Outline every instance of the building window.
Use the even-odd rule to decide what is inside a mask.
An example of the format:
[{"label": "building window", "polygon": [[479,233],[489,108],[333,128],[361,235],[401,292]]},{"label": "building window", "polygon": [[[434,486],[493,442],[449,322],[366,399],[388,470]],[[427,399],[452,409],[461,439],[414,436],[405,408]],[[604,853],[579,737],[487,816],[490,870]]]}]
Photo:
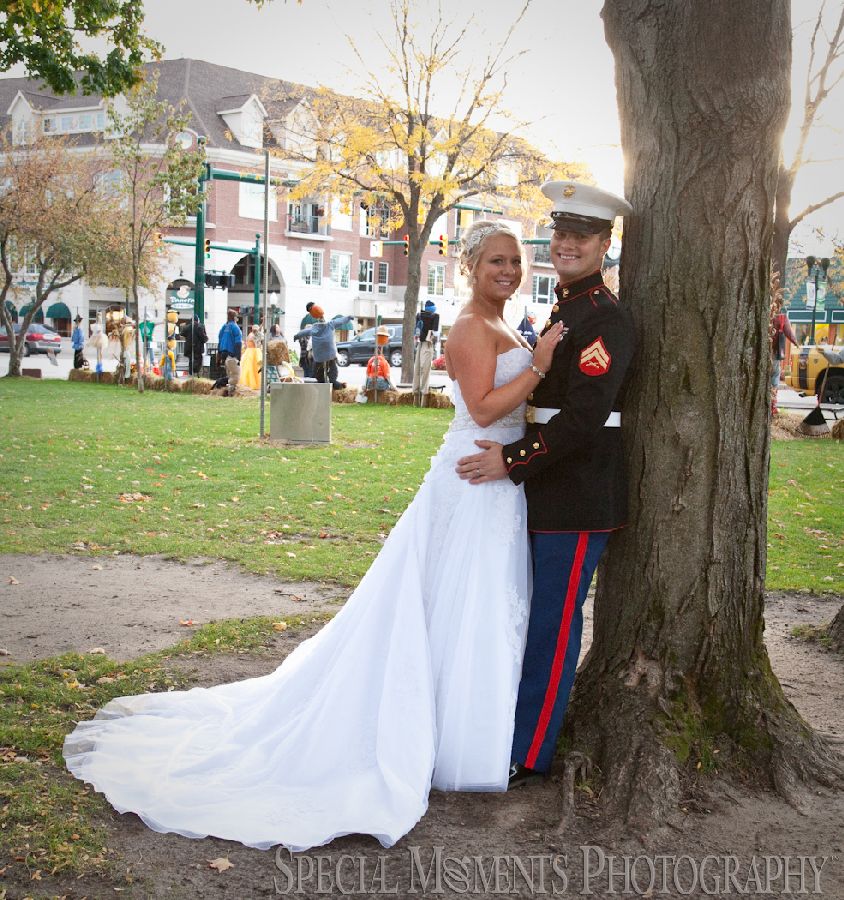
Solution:
[{"label": "building window", "polygon": [[302,275],[303,283],[309,285],[320,285],[322,282],[322,265],[323,255],[322,251],[316,250],[302,250]]},{"label": "building window", "polygon": [[388,276],[389,264],[386,262],[378,262],[378,294],[387,294],[388,288]]},{"label": "building window", "polygon": [[477,218],[482,218],[483,214],[477,211],[468,209],[457,209],[456,214],[456,222],[455,239],[460,241],[466,231],[474,222]]},{"label": "building window", "polygon": [[373,293],[374,269],[374,263],[370,260],[360,260],[359,267],[358,290],[363,293]]},{"label": "building window", "polygon": [[443,296],[445,283],[445,264],[429,264],[428,271],[428,287],[427,291],[428,295]]},{"label": "building window", "polygon": [[[264,220],[264,185],[245,182],[239,182],[239,206],[238,213],[241,218],[256,219]],[[269,221],[277,221],[277,198],[275,186],[271,186],[269,196]]]},{"label": "building window", "polygon": [[377,239],[388,239],[390,232],[389,224],[390,218],[390,210],[388,205],[383,203],[376,203],[365,209],[361,207],[360,226],[360,232],[361,236]]},{"label": "building window", "polygon": [[554,296],[554,289],[557,283],[557,278],[553,276],[533,275],[533,281],[532,298],[535,303],[548,303],[553,302]]},{"label": "building window", "polygon": [[550,251],[550,245],[534,245],[534,263],[540,263],[550,264],[551,260]]},{"label": "building window", "polygon": [[46,134],[61,134],[98,132],[105,130],[106,118],[105,112],[101,110],[97,111],[93,111],[64,115],[47,115],[42,118],[42,131]]},{"label": "building window", "polygon": [[350,284],[351,254],[345,253],[332,252],[330,256],[330,281],[336,286],[342,288],[349,288]]},{"label": "building window", "polygon": [[324,215],[324,208],[315,201],[304,200],[288,203],[288,220],[287,231],[306,234],[319,234],[319,218]]}]

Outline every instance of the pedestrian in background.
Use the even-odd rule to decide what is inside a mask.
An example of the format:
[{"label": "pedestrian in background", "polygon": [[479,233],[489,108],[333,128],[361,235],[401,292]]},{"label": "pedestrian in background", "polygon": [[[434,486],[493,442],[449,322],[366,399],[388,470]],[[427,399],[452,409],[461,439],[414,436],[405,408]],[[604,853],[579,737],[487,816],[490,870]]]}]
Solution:
[{"label": "pedestrian in background", "polygon": [[220,330],[218,338],[218,365],[223,366],[227,357],[232,356],[240,360],[242,351],[243,337],[241,330],[237,323],[237,312],[233,309],[229,309],[227,313],[227,321]]},{"label": "pedestrian in background", "polygon": [[777,392],[781,378],[783,360],[787,358],[789,354],[788,342],[799,346],[799,341],[790,323],[786,313],[781,310],[774,315],[771,325],[771,349],[772,363],[771,386],[771,409],[772,415],[777,415],[778,409]]},{"label": "pedestrian in background", "polygon": [[[237,323],[237,311],[230,308],[227,312],[227,322],[221,327],[218,337],[217,366],[222,372],[213,385],[213,389],[229,386],[229,378],[226,371],[226,362],[227,358],[233,358],[239,362],[241,357],[242,351],[243,338],[241,330]],[[239,378],[239,365],[238,367],[238,380]]]},{"label": "pedestrian in background", "polygon": [[533,326],[535,322],[535,316],[526,312],[517,329],[526,342],[533,348],[536,344],[537,336]]},{"label": "pedestrian in background", "polygon": [[192,326],[192,344],[191,367],[191,374],[198,377],[202,374],[204,351],[208,338],[206,330],[204,326],[200,321],[198,316],[194,314]]}]

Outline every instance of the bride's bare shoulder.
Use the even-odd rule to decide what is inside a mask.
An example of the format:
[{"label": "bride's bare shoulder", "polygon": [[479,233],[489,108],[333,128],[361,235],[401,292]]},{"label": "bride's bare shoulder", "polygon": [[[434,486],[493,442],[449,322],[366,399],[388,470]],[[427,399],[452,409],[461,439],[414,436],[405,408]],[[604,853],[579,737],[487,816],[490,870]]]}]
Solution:
[{"label": "bride's bare shoulder", "polygon": [[480,347],[488,344],[494,346],[496,338],[496,331],[486,317],[470,310],[464,310],[459,314],[450,330],[447,345],[457,346],[451,342],[456,341],[458,346],[464,344]]}]

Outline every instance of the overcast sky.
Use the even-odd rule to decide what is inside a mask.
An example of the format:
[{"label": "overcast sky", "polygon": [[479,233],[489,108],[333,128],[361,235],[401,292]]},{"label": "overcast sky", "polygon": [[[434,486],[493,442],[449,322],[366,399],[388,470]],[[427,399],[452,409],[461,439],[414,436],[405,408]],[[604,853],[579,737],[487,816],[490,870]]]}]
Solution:
[{"label": "overcast sky", "polygon": [[[145,0],[147,32],[165,45],[167,57],[192,57],[310,85],[324,84],[350,93],[361,83],[360,68],[346,37],[352,36],[373,72],[384,66],[385,56],[377,36],[392,34],[388,0],[276,0],[259,10],[244,0]],[[613,58],[605,42],[600,12],[604,0],[533,0],[510,45],[514,52],[527,51],[508,67],[505,105],[519,120],[532,122],[524,136],[558,159],[581,159],[589,162],[598,181],[608,189],[623,192],[623,168],[616,101]],[[453,0],[444,3],[445,19],[463,23],[470,15],[474,19],[468,35],[466,63],[485,55],[489,47],[498,45],[521,7],[522,0]],[[793,108],[800,108],[809,31],[819,0],[792,0],[795,72]],[[795,206],[815,201],[831,191],[830,184],[844,185],[844,165],[840,162],[805,170],[795,187]],[[827,112],[828,125],[820,134],[819,156],[844,157],[841,123],[844,118],[844,84]],[[840,201],[813,219],[830,233],[844,217],[844,201]],[[436,0],[416,0],[416,8],[436,14]],[[804,228],[803,243],[813,240]]]},{"label": "overcast sky", "polygon": [[[352,35],[372,71],[384,67],[385,56],[377,35],[391,36],[390,0],[275,0],[260,10],[245,0],[144,0],[147,32],[164,45],[167,58],[190,57],[305,84],[323,84],[352,94],[361,83],[360,68],[346,37]],[[604,0],[533,0],[510,45],[513,52],[526,51],[508,67],[505,106],[517,119],[533,123],[523,134],[550,155],[559,159],[587,161],[601,186],[623,192],[623,168],[616,103],[613,58],[605,42],[600,12]],[[793,208],[802,207],[844,186],[844,137],[844,83],[826,108],[826,126],[818,131],[817,155],[837,161],[805,169],[798,180]],[[485,56],[489,48],[498,45],[520,9],[523,0],[445,0],[445,18],[462,24],[471,16],[465,64]],[[794,37],[793,113],[799,112],[803,94],[808,38],[820,0],[791,0]],[[832,232],[844,218],[844,200],[810,220]],[[415,7],[422,12],[420,30],[436,14],[437,0],[415,0]],[[805,246],[813,240],[805,228],[803,252],[815,252],[823,247]],[[458,87],[458,80],[444,80],[442,92]],[[441,94],[443,111],[453,97]],[[828,3],[834,14],[839,3]]]}]

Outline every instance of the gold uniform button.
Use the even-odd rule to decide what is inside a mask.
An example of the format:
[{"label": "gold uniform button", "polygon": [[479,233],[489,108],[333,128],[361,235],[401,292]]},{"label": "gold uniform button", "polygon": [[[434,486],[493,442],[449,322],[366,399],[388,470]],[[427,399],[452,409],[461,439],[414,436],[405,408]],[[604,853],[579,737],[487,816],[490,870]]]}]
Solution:
[{"label": "gold uniform button", "polygon": [[539,449],[540,448],[540,444],[538,442],[534,442],[532,446],[534,450],[535,449]]},{"label": "gold uniform button", "polygon": [[555,313],[559,311],[559,307],[556,303],[552,308],[552,313]]},{"label": "gold uniform button", "polygon": [[507,457],[506,460],[507,463],[510,464],[511,464],[513,460],[512,459],[511,457]]},{"label": "gold uniform button", "polygon": [[564,298],[569,296],[570,290],[567,288],[563,288],[562,291],[562,295]]},{"label": "gold uniform button", "polygon": [[526,451],[523,449],[519,451],[520,456],[524,457],[526,455]]}]

